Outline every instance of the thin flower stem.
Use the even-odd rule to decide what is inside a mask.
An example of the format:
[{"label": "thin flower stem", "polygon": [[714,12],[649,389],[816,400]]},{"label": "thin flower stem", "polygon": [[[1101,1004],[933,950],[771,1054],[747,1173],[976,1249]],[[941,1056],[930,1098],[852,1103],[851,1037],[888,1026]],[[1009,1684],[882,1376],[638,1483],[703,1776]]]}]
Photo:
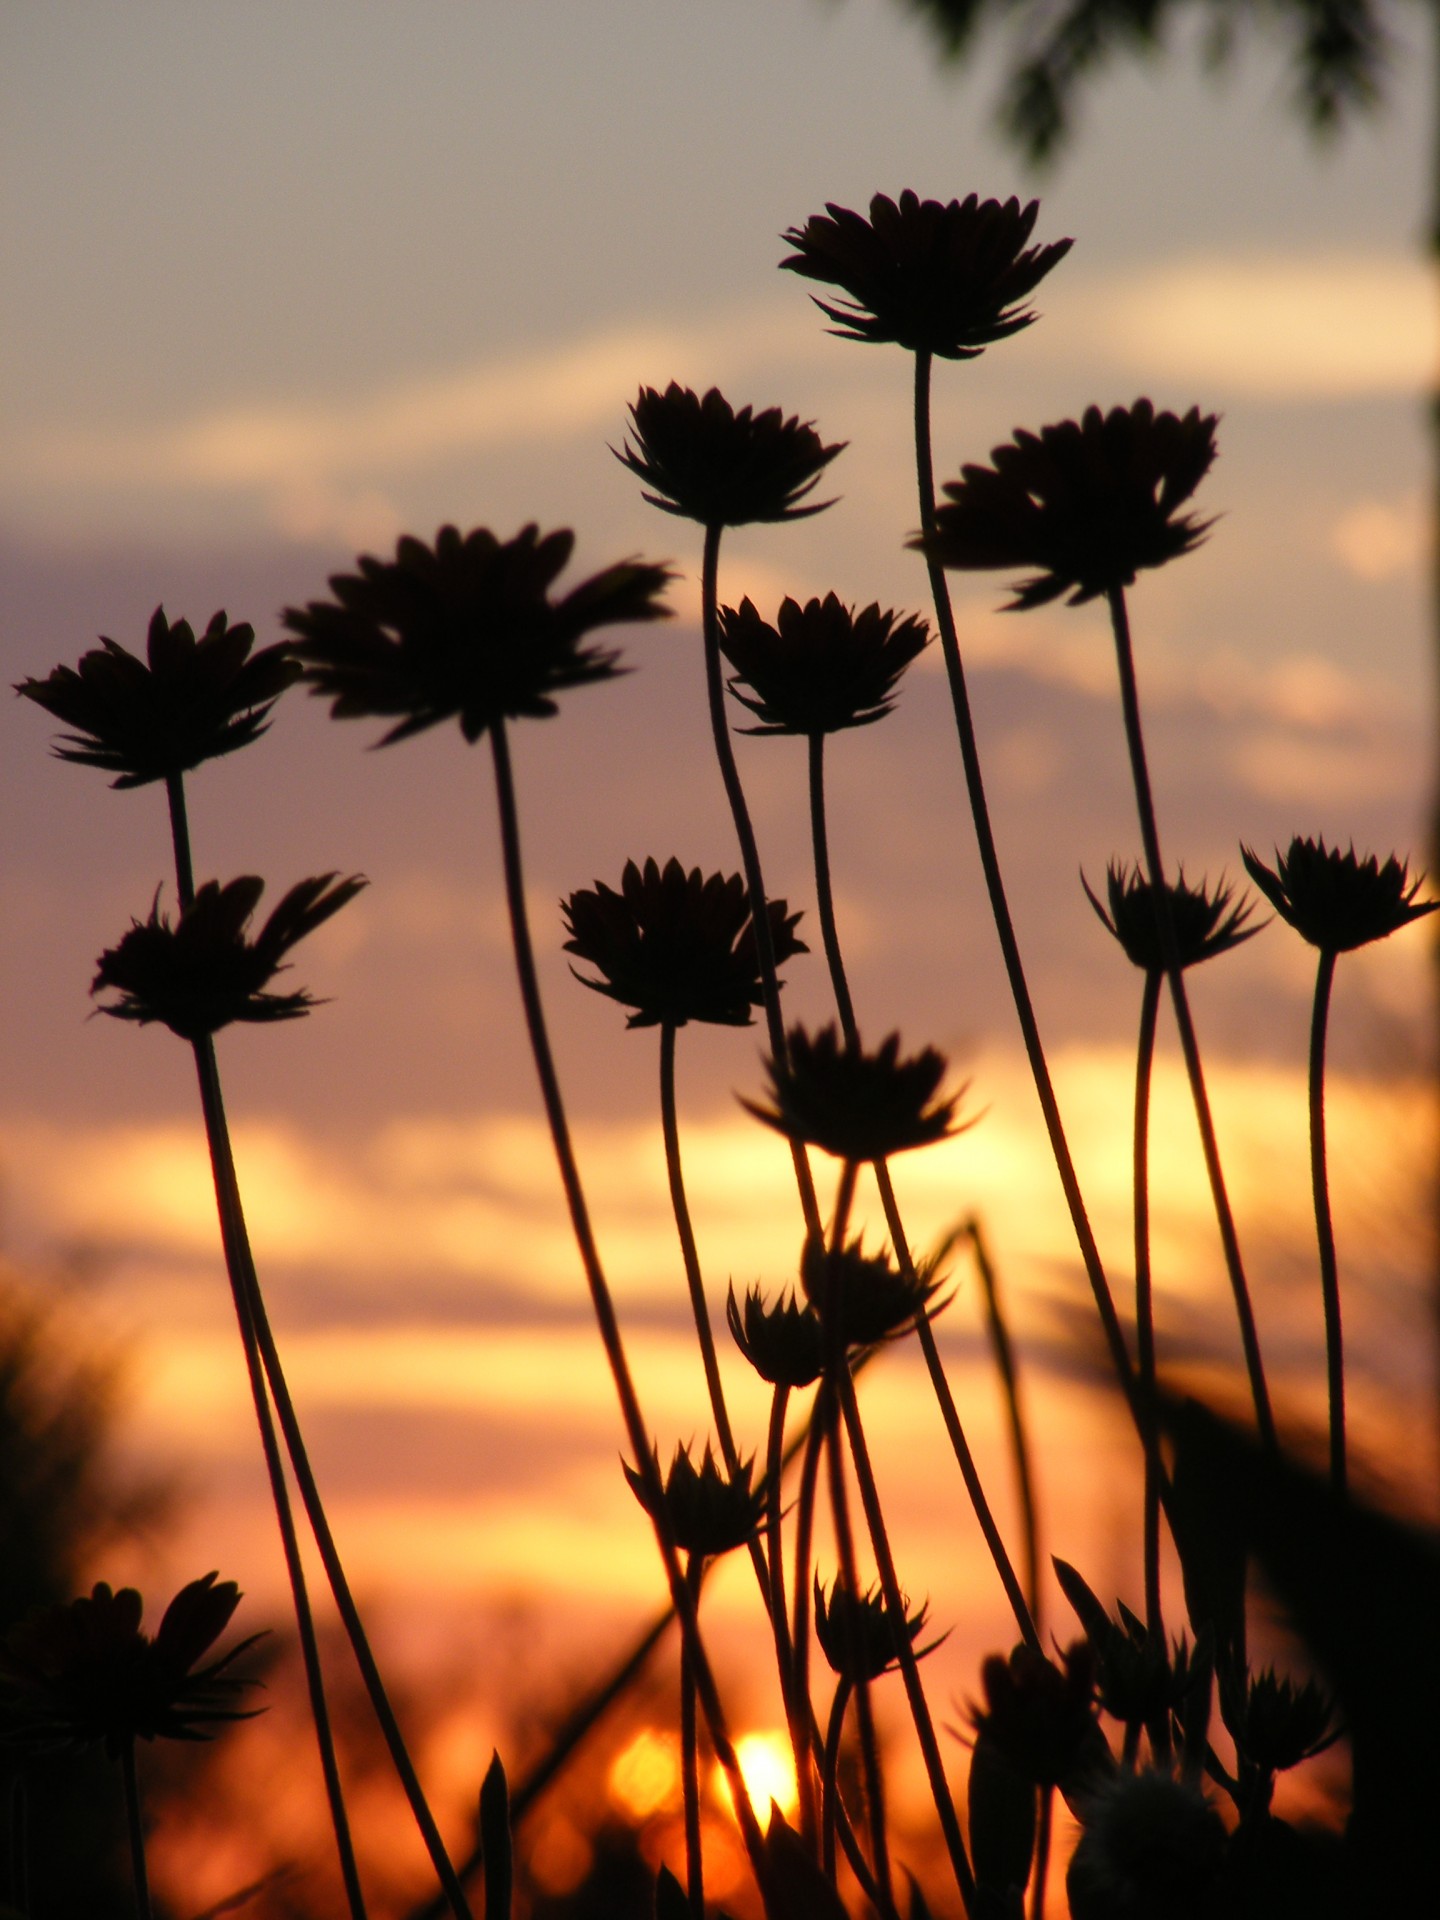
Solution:
[{"label": "thin flower stem", "polygon": [[969,1240],[980,1279],[987,1327],[1006,1405],[1014,1471],[1021,1514],[1026,1567],[1025,1593],[1038,1641],[1042,1615],[1037,1507],[1026,1427],[1022,1411],[1015,1355],[1000,1297],[998,1277],[980,1221],[973,1216],[965,1223],[964,1232]]},{"label": "thin flower stem", "polygon": [[839,1796],[839,1755],[845,1712],[852,1688],[849,1680],[843,1675],[838,1677],[828,1719],[823,1753],[822,1802],[824,1808],[822,1842],[822,1871],[834,1883],[836,1866],[836,1818]]},{"label": "thin flower stem", "polygon": [[1312,1017],[1309,1059],[1309,1103],[1311,1178],[1316,1222],[1326,1337],[1331,1486],[1336,1495],[1344,1495],[1347,1479],[1344,1359],[1337,1257],[1329,1193],[1324,1092],[1328,1015],[1337,954],[1331,949],[1320,950]]},{"label": "thin flower stem", "polygon": [[1156,1367],[1149,1217],[1149,1121],[1152,1069],[1162,974],[1152,970],[1146,973],[1142,996],[1137,1052],[1133,1149],[1133,1202],[1137,1348],[1141,1402],[1151,1440],[1146,1452],[1144,1469],[1142,1551],[1147,1641],[1164,1646],[1159,1557],[1159,1494],[1153,1463],[1158,1456],[1158,1429],[1156,1395]]},{"label": "thin flower stem", "polygon": [[195,890],[183,772],[173,772],[166,775],[166,789],[176,872],[178,901],[182,911],[194,904]]},{"label": "thin flower stem", "polygon": [[1192,1095],[1207,1173],[1235,1305],[1260,1437],[1268,1452],[1276,1452],[1277,1438],[1248,1285],[1225,1181],[1182,969],[1178,958],[1143,737],[1127,607],[1123,588],[1115,587],[1107,594],[1117,655],[1123,716],[1147,870],[1174,1012]]},{"label": "thin flower stem", "polygon": [[808,738],[809,791],[813,860],[816,883],[817,908],[824,950],[842,1030],[847,1046],[858,1048],[858,1030],[838,936],[830,868],[824,780],[824,733],[812,733]]},{"label": "thin flower stem", "polygon": [[[807,1728],[811,1716],[809,1677],[810,1647],[810,1622],[813,1537],[819,1466],[828,1432],[834,1428],[835,1400],[823,1378],[816,1390],[803,1460],[796,1509],[793,1599],[794,1620],[791,1633],[793,1702],[797,1715],[803,1715]],[[811,1815],[811,1823],[805,1827],[805,1837],[813,1848],[818,1837],[813,1821],[813,1808],[802,1795],[802,1815]]]},{"label": "thin flower stem", "polygon": [[647,1492],[649,1508],[672,1599],[693,1664],[697,1690],[717,1757],[726,1775],[747,1854],[763,1885],[765,1859],[761,1833],[727,1726],[672,1533],[665,1519],[664,1490],[629,1368],[608,1283],[603,1272],[575,1157],[543,1012],[525,902],[518,818],[506,727],[498,718],[490,728],[506,892],[518,980],[528,1034],[565,1198],[603,1346],[617,1392],[628,1441]]},{"label": "thin flower stem", "polygon": [[1032,1885],[1030,1920],[1044,1920],[1046,1891],[1053,1825],[1054,1786],[1046,1785],[1041,1788]]},{"label": "thin flower stem", "polygon": [[152,1920],[144,1842],[143,1825],[134,1740],[132,1736],[125,1741],[121,1754],[130,1851],[131,1855],[133,1896],[137,1920]]},{"label": "thin flower stem", "polygon": [[[768,1038],[773,1059],[782,1067],[788,1055],[779,997],[779,983],[758,848],[731,742],[720,661],[718,602],[718,561],[723,525],[709,525],[705,530],[702,565],[702,624],[708,708],[714,746],[734,824],[751,905],[751,918],[760,968]],[[822,1229],[812,1176],[804,1146],[798,1142],[790,1142],[807,1238],[821,1240]]]},{"label": "thin flower stem", "polygon": [[[976,839],[1002,955],[1046,1129],[1080,1251],[1117,1378],[1143,1440],[1132,1365],[1073,1162],[1043,1048],[1008,905],[991,823],[956,627],[943,568],[927,552],[926,562],[949,684]],[[914,421],[921,528],[926,537],[936,532],[936,513],[930,421],[931,353],[916,351]]]},{"label": "thin flower stem", "polygon": [[783,1553],[783,1506],[784,1426],[791,1390],[783,1381],[774,1386],[767,1436],[765,1492],[765,1519],[768,1574],[768,1604],[801,1811],[802,1834],[812,1839],[816,1821],[811,1753],[809,1703],[797,1691],[794,1652],[790,1641]]},{"label": "thin flower stem", "polygon": [[[681,1644],[681,1742],[682,1784],[687,1872],[687,1890],[692,1917],[703,1920],[705,1910],[699,1788],[699,1758],[696,1691],[692,1664],[687,1647]],[[693,1603],[698,1608],[701,1565],[695,1555],[688,1555],[684,1577]]]},{"label": "thin flower stem", "polygon": [[264,1366],[257,1337],[253,1269],[212,1038],[207,1036],[193,1044],[225,1260],[294,1606],[311,1711],[341,1871],[353,1920],[365,1920],[365,1909],[339,1772],[314,1623],[280,1450],[265,1384]]}]

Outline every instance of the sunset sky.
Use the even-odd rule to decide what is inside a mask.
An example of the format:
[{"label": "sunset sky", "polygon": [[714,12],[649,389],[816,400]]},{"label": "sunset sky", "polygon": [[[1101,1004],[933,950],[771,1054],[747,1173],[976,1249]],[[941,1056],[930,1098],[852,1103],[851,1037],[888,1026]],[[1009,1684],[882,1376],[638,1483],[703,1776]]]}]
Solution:
[{"label": "sunset sky", "polygon": [[[777,236],[830,201],[862,207],[873,192],[1042,197],[1036,239],[1075,237],[1026,334],[937,377],[935,449],[943,480],[1017,428],[1136,398],[1221,412],[1220,457],[1196,504],[1218,522],[1199,553],[1139,583],[1131,600],[1166,850],[1197,877],[1303,832],[1423,857],[1435,702],[1425,599],[1426,389],[1435,357],[1433,284],[1421,260],[1431,47],[1397,50],[1388,110],[1318,152],[1290,119],[1280,57],[1254,44],[1222,80],[1190,58],[1119,72],[1091,95],[1074,150],[1051,178],[1030,178],[994,135],[995,49],[967,72],[938,72],[923,28],[892,0],[650,0],[103,6],[59,0],[7,11],[0,71],[6,460],[0,468],[0,639],[7,682],[75,660],[102,632],[137,650],[156,602],[200,626],[218,605],[274,639],[280,610],[405,529],[573,525],[582,572],[635,552],[676,566],[675,621],[618,638],[634,677],[578,693],[514,737],[542,977],[604,1244],[660,1449],[706,1432],[654,1117],[655,1043],[567,973],[557,899],[650,854],[732,871],[737,862],[704,724],[697,617],[698,528],[654,512],[614,458],[638,384],[686,383],[799,414],[849,446],[830,471],[840,504],[811,521],[727,537],[721,596],[824,593],[926,612],[914,527],[907,355],[830,339]],[[292,694],[263,742],[190,782],[201,875],[365,872],[371,889],[301,949],[293,978],[330,1002],[295,1027],[228,1033],[220,1047],[254,1236],[343,1543],[380,1610],[468,1628],[517,1603],[562,1639],[582,1594],[614,1647],[659,1595],[652,1545],[615,1464],[621,1438],[544,1142],[509,964],[488,758],[449,728],[374,755],[374,733]],[[84,1256],[70,1306],[130,1352],[134,1448],[180,1475],[191,1497],[155,1584],[218,1564],[273,1610],[280,1575],[224,1289],[188,1050],[163,1031],[86,1018],[93,961],[168,880],[163,797],[50,759],[46,716],[15,701],[4,708],[6,1070],[0,1108],[0,1204],[6,1250],[33,1268]],[[920,1246],[977,1210],[993,1239],[1027,1358],[1052,1546],[1129,1581],[1124,1444],[1070,1365],[1089,1336],[1082,1281],[1024,1069],[979,883],[942,673],[927,655],[888,720],[832,743],[836,885],[863,1029],[945,1049],[982,1123],[896,1173]],[[1128,1128],[1136,985],[1077,883],[1137,849],[1107,631],[1096,608],[998,616],[1005,581],[969,575],[955,595],[1020,934],[1106,1259],[1128,1276]],[[1430,1389],[1417,1295],[1425,1232],[1405,1203],[1431,1156],[1426,941],[1413,931],[1342,966],[1334,1016],[1334,1126],[1342,1269],[1353,1292],[1359,1445],[1380,1454]],[[1285,1404],[1318,1416],[1303,1096],[1311,953],[1275,927],[1195,982],[1224,1148]],[[760,1086],[760,1031],[681,1036],[687,1162],[710,1289],[789,1280],[799,1231],[786,1155],[734,1102]],[[867,1385],[912,1587],[956,1633],[940,1688],[961,1695],[1007,1625],[951,1488],[913,1470],[938,1439],[900,1354]],[[1173,1354],[1227,1371],[1236,1357],[1188,1107],[1168,1055],[1157,1096],[1157,1270]],[[827,1018],[795,742],[739,742],[773,892],[806,909],[815,955],[790,970],[791,1016]],[[970,1275],[963,1270],[944,1336],[1003,1513],[1009,1484]],[[725,1341],[743,1432],[760,1444],[764,1405]]]}]

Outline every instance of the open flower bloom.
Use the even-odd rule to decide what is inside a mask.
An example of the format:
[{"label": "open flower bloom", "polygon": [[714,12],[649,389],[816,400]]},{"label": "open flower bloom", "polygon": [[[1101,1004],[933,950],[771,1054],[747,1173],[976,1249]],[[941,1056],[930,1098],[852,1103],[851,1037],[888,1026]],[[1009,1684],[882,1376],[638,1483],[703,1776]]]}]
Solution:
[{"label": "open flower bloom", "polygon": [[[1262,927],[1246,925],[1254,911],[1254,902],[1243,898],[1235,904],[1233,888],[1222,880],[1212,892],[1203,880],[1197,888],[1187,884],[1182,868],[1176,881],[1164,883],[1179,965],[1183,970],[1225,952],[1254,936]],[[1165,965],[1151,884],[1139,867],[1129,870],[1112,861],[1107,870],[1108,912],[1082,875],[1080,880],[1095,912],[1135,966],[1149,973],[1163,972]]]},{"label": "open flower bloom", "polygon": [[944,1057],[929,1047],[911,1058],[899,1058],[899,1034],[891,1034],[874,1054],[844,1044],[833,1022],[812,1037],[798,1025],[787,1034],[787,1062],[768,1061],[772,1105],[741,1100],[748,1111],[786,1136],[853,1162],[876,1162],[904,1150],[938,1141],[961,1129],[955,1113],[962,1093],[940,1098],[938,1090],[947,1068]]},{"label": "open flower bloom", "polygon": [[[708,1444],[699,1470],[693,1465],[688,1448],[677,1446],[668,1474],[663,1476],[665,1514],[676,1545],[689,1555],[711,1558],[745,1544],[757,1532],[763,1508],[763,1495],[751,1486],[753,1460],[739,1463],[733,1480],[721,1471]],[[650,1492],[642,1472],[622,1462],[626,1478],[642,1507],[653,1513]],[[658,1454],[654,1455],[657,1476],[659,1476]]]},{"label": "open flower bloom", "polygon": [[[899,1663],[901,1635],[913,1646],[925,1629],[929,1614],[928,1601],[911,1614],[907,1604],[903,1624],[895,1621],[878,1586],[856,1596],[838,1575],[827,1593],[817,1573],[814,1578],[814,1621],[816,1637],[833,1672],[852,1683],[876,1679]],[[941,1644],[946,1634],[915,1652],[915,1658],[923,1658]]]},{"label": "open flower bloom", "polygon": [[[631,1027],[668,1023],[678,1027],[692,1020],[732,1026],[750,1025],[753,1009],[763,1003],[762,976],[748,892],[741,875],[704,877],[698,867],[688,872],[672,857],[661,870],[652,857],[641,868],[628,861],[618,891],[601,883],[571,894],[561,907],[570,934],[564,948],[598,970],[598,980],[577,974],[584,984],[636,1010],[626,1024]],[[789,914],[785,900],[766,903],[776,965],[808,950],[793,932],[801,914]]]},{"label": "open flower bloom", "polygon": [[378,744],[389,744],[454,717],[471,743],[500,719],[553,715],[558,691],[614,675],[616,652],[581,643],[600,627],[669,617],[658,597],[672,576],[665,567],[628,558],[585,580],[557,600],[549,591],[571,556],[575,535],[564,529],[542,536],[533,523],[504,543],[483,527],[462,536],[453,525],[440,528],[433,548],[408,535],[399,541],[393,562],[361,555],[356,574],[331,577],[333,599],[286,610],[284,618],[314,694],[331,697],[334,717],[399,717]]},{"label": "open flower bloom", "polygon": [[88,1597],[34,1611],[12,1628],[0,1646],[0,1722],[6,1737],[36,1748],[61,1748],[102,1742],[113,1759],[137,1738],[205,1739],[214,1726],[253,1715],[235,1706],[236,1699],[251,1682],[231,1676],[226,1669],[262,1636],[250,1636],[207,1665],[198,1665],[228,1625],[241,1597],[238,1587],[212,1573],[185,1586],[172,1600],[153,1639],[140,1630],[144,1603],[136,1590],[97,1583]]},{"label": "open flower bloom", "polygon": [[1391,855],[1382,864],[1373,853],[1362,860],[1351,846],[1346,852],[1316,840],[1296,836],[1283,856],[1277,852],[1275,869],[1268,868],[1247,846],[1240,849],[1247,871],[1281,916],[1315,947],[1335,953],[1350,951],[1385,937],[1440,907],[1440,901],[1423,901],[1418,898],[1424,877],[1410,878],[1408,864]]},{"label": "open flower bloom", "polygon": [[1072,606],[1133,583],[1139,570],[1157,567],[1195,548],[1212,523],[1179,513],[1214,461],[1217,418],[1192,408],[1182,419],[1142,399],[1104,414],[1089,407],[1080,422],[1068,420],[1033,433],[1020,429],[1009,443],[992,449],[992,466],[966,465],[958,482],[946,483],[933,537],[918,535],[908,543],[948,570],[1035,569],[1033,577],[1016,585],[1012,609],[1029,609],[1067,595]]},{"label": "open flower bloom", "polygon": [[195,1041],[235,1021],[267,1022],[304,1016],[317,1002],[303,990],[282,994],[265,991],[292,947],[346,904],[368,883],[362,876],[340,879],[334,872],[299,882],[283,897],[253,940],[246,932],[265,883],[257,876],[242,876],[223,886],[207,881],[173,925],[159,910],[158,895],[146,922],[135,921],[117,946],[101,955],[91,989],[92,995],[111,988],[120,998],[99,1008],[106,1014],[144,1024],[159,1020],[184,1039]]},{"label": "open flower bloom", "polygon": [[720,645],[736,674],[729,682],[731,693],[763,723],[752,732],[817,735],[872,723],[891,710],[899,677],[930,641],[928,627],[919,616],[900,617],[874,603],[857,613],[831,593],[802,604],[787,596],[781,603],[774,627],[763,620],[748,597],[737,608],[720,609]]},{"label": "open flower bloom", "polygon": [[198,641],[186,620],[170,623],[159,606],[149,624],[145,661],[102,635],[100,648],[85,653],[75,669],[58,665],[44,680],[26,679],[15,688],[72,730],[54,748],[60,758],[115,773],[114,787],[131,788],[180,773],[249,744],[266,730],[275,699],[300,676],[301,666],[283,642],[252,653],[254,630],[248,623],[229,624],[225,612],[216,612]]},{"label": "open flower bloom", "polygon": [[1036,316],[1022,304],[1073,244],[1068,238],[1042,246],[1027,246],[1038,212],[1038,202],[981,200],[973,193],[962,202],[923,200],[907,189],[896,202],[879,193],[870,200],[869,217],[827,202],[827,212],[783,233],[783,239],[797,250],[781,267],[840,289],[848,298],[838,306],[815,299],[841,337],[876,343],[889,342],[949,359],[973,359],[987,346],[1028,326]]},{"label": "open flower bloom", "polygon": [[830,1326],[838,1313],[841,1349],[864,1349],[899,1337],[911,1329],[922,1312],[943,1310],[949,1299],[934,1306],[942,1281],[933,1262],[923,1262],[907,1274],[894,1265],[884,1253],[866,1254],[860,1237],[841,1249],[831,1248],[818,1239],[807,1240],[801,1255],[801,1280],[804,1293],[824,1327]]},{"label": "open flower bloom", "polygon": [[821,512],[834,501],[803,504],[844,444],[823,445],[814,427],[773,407],[756,413],[749,405],[736,412],[716,388],[701,397],[673,382],[664,391],[643,387],[630,409],[634,434],[615,455],[651,489],[643,497],[662,510],[695,520],[708,528],[796,519]]}]

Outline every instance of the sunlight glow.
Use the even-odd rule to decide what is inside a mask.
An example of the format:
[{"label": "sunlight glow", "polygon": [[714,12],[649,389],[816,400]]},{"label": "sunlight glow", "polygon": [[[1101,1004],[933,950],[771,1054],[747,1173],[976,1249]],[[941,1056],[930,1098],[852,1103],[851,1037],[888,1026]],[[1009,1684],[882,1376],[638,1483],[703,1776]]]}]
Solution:
[{"label": "sunlight glow", "polygon": [[613,1760],[606,1779],[612,1801],[631,1819],[639,1823],[679,1805],[681,1793],[679,1743],[676,1735],[653,1728],[643,1728]]},{"label": "sunlight glow", "polygon": [[[787,1817],[798,1805],[798,1789],[788,1737],[779,1731],[755,1731],[740,1736],[736,1741],[736,1752],[745,1785],[762,1825],[767,1825],[772,1800]],[[727,1808],[732,1806],[728,1783],[723,1769],[716,1763],[710,1780],[715,1794]]]}]

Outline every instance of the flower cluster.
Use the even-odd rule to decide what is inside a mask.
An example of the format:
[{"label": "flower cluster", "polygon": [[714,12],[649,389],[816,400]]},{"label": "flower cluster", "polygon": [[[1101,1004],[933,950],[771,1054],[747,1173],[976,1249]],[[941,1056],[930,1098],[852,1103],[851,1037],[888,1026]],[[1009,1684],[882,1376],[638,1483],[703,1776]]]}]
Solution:
[{"label": "flower cluster", "polygon": [[925,621],[916,616],[901,617],[873,603],[857,613],[831,593],[802,604],[787,596],[781,603],[774,627],[763,620],[748,597],[736,608],[720,610],[720,645],[735,672],[730,692],[762,722],[753,732],[814,735],[874,723],[892,708],[899,676],[927,645],[930,635]]},{"label": "flower cluster", "polygon": [[1391,855],[1382,864],[1373,853],[1362,860],[1351,846],[1346,852],[1316,840],[1296,836],[1271,870],[1246,846],[1240,850],[1248,872],[1282,917],[1315,947],[1333,953],[1351,951],[1386,936],[1440,908],[1440,901],[1419,900],[1423,878],[1410,879],[1408,864]]},{"label": "flower cluster", "polygon": [[747,405],[737,413],[714,387],[702,397],[672,382],[663,392],[645,387],[630,408],[634,434],[615,455],[651,489],[643,497],[662,510],[695,520],[708,528],[795,519],[818,513],[834,501],[804,504],[828,464],[842,451],[844,442],[824,446],[813,426],[772,407],[757,413]]}]

